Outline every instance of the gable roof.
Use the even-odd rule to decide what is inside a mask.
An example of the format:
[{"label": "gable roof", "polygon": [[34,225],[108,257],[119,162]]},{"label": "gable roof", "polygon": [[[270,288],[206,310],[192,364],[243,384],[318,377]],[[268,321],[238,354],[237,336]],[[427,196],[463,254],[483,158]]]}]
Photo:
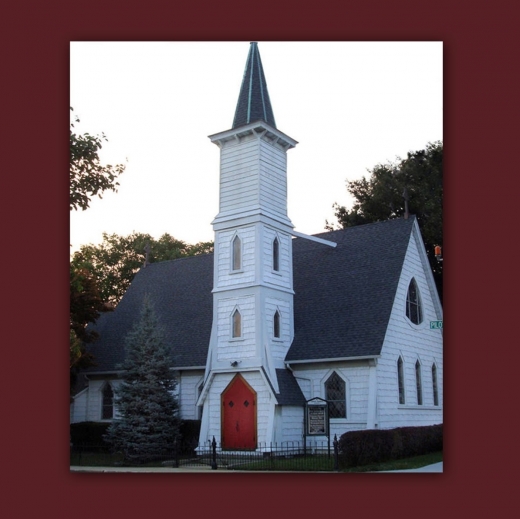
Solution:
[{"label": "gable roof", "polygon": [[[294,321],[295,337],[286,357],[287,362],[302,362],[375,356],[380,354],[415,217],[408,219],[397,219],[324,233],[316,235],[338,244],[335,248],[302,238],[293,239]],[[213,253],[151,264],[140,270],[126,293],[114,311],[102,315],[94,327],[100,335],[100,339],[88,347],[98,363],[88,372],[112,372],[124,358],[124,339],[139,317],[144,296],[150,296],[167,339],[172,344],[172,365],[177,368],[204,368],[209,345],[213,314]]]},{"label": "gable roof", "polygon": [[286,358],[287,362],[378,356],[381,351],[415,217],[410,217],[357,226],[316,236],[338,243],[335,249],[306,240],[293,240],[294,274],[294,324],[295,336]]},{"label": "gable roof", "polygon": [[276,129],[276,125],[267,88],[267,85],[258,48],[257,42],[251,42],[247,59],[235,114],[232,129],[257,121],[264,121]]}]

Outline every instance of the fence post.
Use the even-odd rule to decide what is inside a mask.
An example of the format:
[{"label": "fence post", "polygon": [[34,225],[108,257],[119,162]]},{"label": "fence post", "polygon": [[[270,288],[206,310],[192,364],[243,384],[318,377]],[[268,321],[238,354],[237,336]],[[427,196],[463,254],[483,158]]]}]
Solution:
[{"label": "fence post", "polygon": [[337,471],[338,471],[339,467],[339,462],[338,458],[339,458],[338,448],[338,444],[337,435],[335,434],[333,443],[334,449],[334,470]]},{"label": "fence post", "polygon": [[212,458],[211,469],[215,470],[217,469],[216,454],[216,441],[214,435],[213,438],[211,445],[212,447]]}]

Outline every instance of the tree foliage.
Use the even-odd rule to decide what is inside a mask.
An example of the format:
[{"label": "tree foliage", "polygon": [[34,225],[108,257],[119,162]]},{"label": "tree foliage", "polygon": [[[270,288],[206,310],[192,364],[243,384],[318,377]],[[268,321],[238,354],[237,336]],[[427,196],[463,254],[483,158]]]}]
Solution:
[{"label": "tree foliage", "polygon": [[106,439],[116,451],[123,452],[127,461],[134,462],[145,462],[172,452],[179,435],[178,399],[172,395],[178,384],[171,368],[170,348],[165,340],[162,329],[150,300],[145,297],[140,318],[125,339],[126,353],[125,359],[120,367],[123,371],[121,384],[114,388],[115,402],[118,414],[108,429]]},{"label": "tree foliage", "polygon": [[89,270],[71,262],[70,267],[70,281],[69,285],[70,295],[70,389],[73,390],[79,370],[94,365],[93,356],[87,352],[85,345],[96,340],[98,336],[96,332],[87,329],[87,324],[96,321],[101,312],[109,310],[100,295],[95,277]]},{"label": "tree foliage", "polygon": [[125,169],[124,164],[112,165],[102,165],[99,156],[103,141],[108,141],[105,135],[93,136],[87,133],[82,135],[74,132],[74,123],[80,122],[77,117],[70,124],[70,210],[87,209],[93,196],[100,196],[106,190],[116,191],[119,184],[116,179]]},{"label": "tree foliage", "polygon": [[[379,164],[369,171],[371,177],[347,182],[347,190],[355,199],[353,206],[349,209],[336,203],[333,205],[338,226],[342,228],[402,217],[405,212],[405,202],[407,198],[409,213],[416,216],[424,240],[427,253],[439,294],[442,301],[442,263],[435,258],[435,245],[442,245],[443,239],[443,143],[439,142],[428,143],[424,150],[409,152],[405,159],[398,158],[395,163]],[[333,226],[327,222],[327,229],[332,230]]]},{"label": "tree foliage", "polygon": [[194,245],[187,244],[165,233],[157,240],[148,234],[134,232],[127,236],[103,233],[103,242],[99,245],[82,245],[79,251],[75,252],[72,259],[73,263],[89,270],[96,278],[102,300],[112,305],[116,305],[125,293],[138,270],[140,270],[148,259],[148,263],[171,260],[182,257],[211,252],[213,248],[213,242],[201,242]]}]

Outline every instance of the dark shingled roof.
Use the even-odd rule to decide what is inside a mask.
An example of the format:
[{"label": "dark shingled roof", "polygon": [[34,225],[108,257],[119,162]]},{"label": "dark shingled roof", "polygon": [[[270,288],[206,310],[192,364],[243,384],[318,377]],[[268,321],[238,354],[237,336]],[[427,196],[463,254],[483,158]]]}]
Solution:
[{"label": "dark shingled roof", "polygon": [[[335,248],[302,238],[293,239],[294,304],[295,336],[286,358],[289,362],[342,358],[374,356],[380,354],[414,220],[410,217],[360,226],[316,235],[338,244]],[[123,359],[125,337],[139,317],[144,296],[149,295],[172,348],[172,361],[174,368],[205,367],[212,323],[213,253],[151,264],[139,271],[125,295],[114,311],[102,315],[95,327],[101,338],[89,347],[96,359],[97,366],[88,370],[92,372],[112,372]],[[286,370],[276,370],[283,396],[295,394]]]},{"label": "dark shingled roof", "polygon": [[299,385],[291,372],[287,369],[276,369],[276,373],[280,392],[276,394],[279,405],[305,405],[306,400]]},{"label": "dark shingled roof", "polygon": [[235,114],[232,128],[234,129],[252,122],[263,121],[276,128],[274,116],[270,101],[260,55],[258,49],[257,42],[251,42]]},{"label": "dark shingled roof", "polygon": [[338,243],[335,248],[301,239],[293,240],[294,276],[294,319],[295,337],[286,357],[287,361],[312,360],[372,356],[380,354],[409,241],[414,217],[369,224],[321,234],[316,236]]},{"label": "dark shingled roof", "polygon": [[205,367],[212,323],[213,253],[150,264],[138,272],[124,296],[114,311],[102,315],[95,327],[101,337],[89,347],[95,357],[97,365],[88,371],[113,371],[124,358],[124,339],[135,322],[139,320],[142,304],[145,295],[149,296],[167,339],[172,344],[172,362],[174,367]]}]

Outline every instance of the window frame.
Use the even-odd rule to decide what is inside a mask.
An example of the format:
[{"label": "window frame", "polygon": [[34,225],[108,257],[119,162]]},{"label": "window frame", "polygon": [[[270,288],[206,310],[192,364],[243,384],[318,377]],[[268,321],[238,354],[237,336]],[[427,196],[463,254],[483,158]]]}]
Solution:
[{"label": "window frame", "polygon": [[[108,381],[103,384],[101,391],[101,420],[112,420],[114,417],[114,391],[112,385]],[[109,395],[107,395],[107,391],[111,391]],[[109,399],[108,404],[105,400]],[[109,409],[109,413],[105,412]],[[107,415],[110,414],[110,416]]]},{"label": "window frame", "polygon": [[272,268],[273,272],[279,273],[280,271],[280,241],[277,236],[273,239],[272,244]]},{"label": "window frame", "polygon": [[409,322],[417,326],[423,322],[424,318],[421,298],[419,288],[416,280],[413,276],[409,282],[406,295],[405,308],[405,314]]},{"label": "window frame", "polygon": [[236,340],[238,339],[242,339],[242,316],[240,311],[238,307],[235,307],[231,315],[231,338]]},{"label": "window frame", "polygon": [[[334,369],[326,378],[323,383],[325,400],[327,401],[328,407],[329,418],[333,420],[343,420],[348,419],[347,392],[347,381]],[[341,387],[339,388],[340,396],[339,398],[329,398],[329,383],[330,385],[333,378],[332,383],[336,383],[338,380],[341,384]],[[339,403],[344,408],[338,411],[343,414],[339,416],[335,416],[335,410],[334,405]],[[331,389],[335,391],[335,388]]]},{"label": "window frame", "polygon": [[242,241],[239,235],[235,234],[231,241],[231,272],[238,272],[242,271]]},{"label": "window frame", "polygon": [[435,406],[439,406],[438,389],[437,368],[435,363],[433,363],[432,366],[432,379],[433,401],[433,405]]},{"label": "window frame", "polygon": [[273,315],[273,338],[278,340],[281,339],[281,330],[282,326],[281,315],[280,310],[276,309]]},{"label": "window frame", "polygon": [[417,360],[415,364],[415,373],[416,389],[417,405],[422,406],[423,404],[423,392],[422,383],[421,364],[419,360]]},{"label": "window frame", "polygon": [[402,356],[399,356],[397,362],[397,368],[398,390],[398,399],[399,405],[405,405],[406,403],[405,387],[404,368],[404,362]]}]

